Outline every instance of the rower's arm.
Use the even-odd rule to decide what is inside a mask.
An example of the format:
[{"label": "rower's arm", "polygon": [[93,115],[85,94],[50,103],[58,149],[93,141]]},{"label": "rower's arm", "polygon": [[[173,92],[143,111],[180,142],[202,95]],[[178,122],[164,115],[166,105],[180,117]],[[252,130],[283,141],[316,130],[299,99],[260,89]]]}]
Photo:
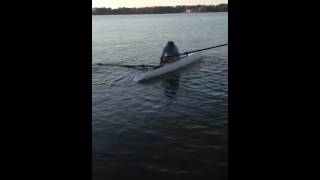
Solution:
[{"label": "rower's arm", "polygon": [[176,54],[180,54],[179,49],[177,46],[175,49],[176,50]]},{"label": "rower's arm", "polygon": [[166,52],[166,48],[164,48],[162,53],[161,58],[163,58]]}]

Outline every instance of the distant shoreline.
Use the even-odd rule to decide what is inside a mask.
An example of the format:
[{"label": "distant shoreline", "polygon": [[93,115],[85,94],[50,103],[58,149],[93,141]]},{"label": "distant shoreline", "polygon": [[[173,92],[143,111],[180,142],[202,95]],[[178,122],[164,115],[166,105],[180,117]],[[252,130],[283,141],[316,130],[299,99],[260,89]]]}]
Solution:
[{"label": "distant shoreline", "polygon": [[200,14],[204,13],[202,14],[207,13],[226,13],[229,11],[222,11],[218,12],[196,12],[188,13],[184,12],[178,13],[148,13],[132,14],[106,14],[92,15],[93,16],[107,16],[111,15],[109,16],[116,15],[158,15],[165,14],[163,15],[168,14]]},{"label": "distant shoreline", "polygon": [[114,9],[102,7],[103,8],[92,8],[92,15],[128,15],[149,14],[165,14],[192,13],[200,13],[221,12],[228,12],[228,4],[221,4],[217,5],[206,5],[186,6],[160,6],[152,7],[132,8],[122,8]]}]

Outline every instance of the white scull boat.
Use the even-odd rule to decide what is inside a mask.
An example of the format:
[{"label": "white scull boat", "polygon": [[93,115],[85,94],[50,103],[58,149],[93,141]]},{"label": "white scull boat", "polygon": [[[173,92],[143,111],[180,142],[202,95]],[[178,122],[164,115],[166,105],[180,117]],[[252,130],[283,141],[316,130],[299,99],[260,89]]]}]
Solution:
[{"label": "white scull boat", "polygon": [[135,76],[134,81],[140,82],[141,81],[147,80],[152,78],[157,77],[176,70],[186,66],[201,59],[201,54],[199,53],[190,53],[192,54],[188,54],[188,56],[183,57],[179,60],[172,63],[169,63],[162,66],[156,69],[139,75]]}]

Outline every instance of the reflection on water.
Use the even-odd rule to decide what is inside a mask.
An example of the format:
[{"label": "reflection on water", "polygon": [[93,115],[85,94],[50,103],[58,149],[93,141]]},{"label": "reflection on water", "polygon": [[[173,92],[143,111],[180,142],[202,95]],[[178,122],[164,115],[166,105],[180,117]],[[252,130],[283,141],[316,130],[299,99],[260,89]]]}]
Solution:
[{"label": "reflection on water", "polygon": [[167,77],[166,77],[162,83],[163,87],[164,85],[165,91],[165,96],[171,98],[175,98],[176,96],[177,90],[178,92],[179,86],[180,76],[178,75],[171,75]]}]

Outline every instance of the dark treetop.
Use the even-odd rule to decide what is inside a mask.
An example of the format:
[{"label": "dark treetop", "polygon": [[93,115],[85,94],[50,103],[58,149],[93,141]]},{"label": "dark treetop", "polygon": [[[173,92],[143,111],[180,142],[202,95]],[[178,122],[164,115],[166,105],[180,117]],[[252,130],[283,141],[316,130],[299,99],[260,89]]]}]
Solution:
[{"label": "dark treetop", "polygon": [[132,8],[122,8],[114,9],[102,7],[103,8],[93,8],[92,11],[92,15],[103,15],[124,14],[157,14],[172,13],[176,13],[197,12],[227,12],[228,10],[228,4],[221,4],[217,5],[205,5],[185,6],[162,6],[152,7]]}]

